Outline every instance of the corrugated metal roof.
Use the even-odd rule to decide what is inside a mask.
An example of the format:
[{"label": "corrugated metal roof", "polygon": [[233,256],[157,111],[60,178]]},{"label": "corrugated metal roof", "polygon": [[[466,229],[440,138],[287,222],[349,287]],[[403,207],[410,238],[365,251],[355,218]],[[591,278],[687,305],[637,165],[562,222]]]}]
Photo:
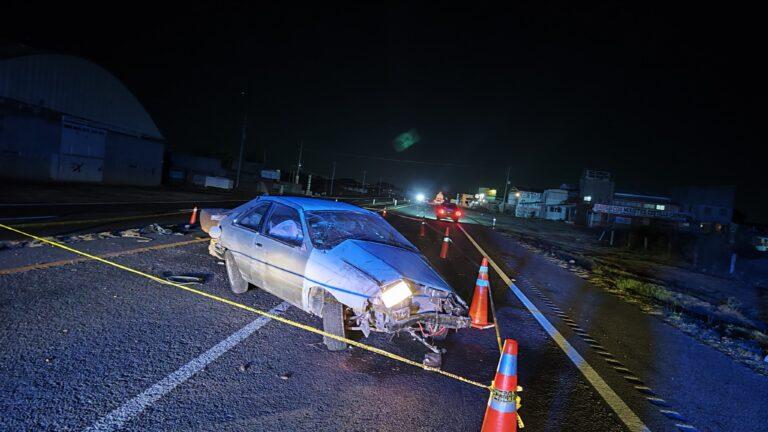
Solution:
[{"label": "corrugated metal roof", "polygon": [[163,140],[163,137],[152,119],[138,100],[117,78],[100,66],[87,60],[74,56],[55,54],[21,54],[17,56],[4,57],[0,56],[0,97],[50,109],[62,113],[111,126],[118,130]]}]

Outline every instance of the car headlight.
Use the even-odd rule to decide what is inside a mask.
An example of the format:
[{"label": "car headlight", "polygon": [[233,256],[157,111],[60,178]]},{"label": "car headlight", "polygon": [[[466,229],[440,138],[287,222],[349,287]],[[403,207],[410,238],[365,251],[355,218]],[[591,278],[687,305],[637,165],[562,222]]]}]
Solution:
[{"label": "car headlight", "polygon": [[406,282],[401,280],[387,289],[382,291],[380,297],[385,307],[390,308],[405,300],[413,295],[410,288]]}]

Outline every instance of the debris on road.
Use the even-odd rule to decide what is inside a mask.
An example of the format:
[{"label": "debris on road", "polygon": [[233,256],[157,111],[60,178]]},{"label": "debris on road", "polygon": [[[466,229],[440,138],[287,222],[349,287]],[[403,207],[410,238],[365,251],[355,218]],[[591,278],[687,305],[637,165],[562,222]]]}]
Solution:
[{"label": "debris on road", "polygon": [[168,235],[173,234],[173,230],[164,228],[159,225],[160,224],[154,223],[153,223],[141,229],[139,232],[144,233],[156,233],[162,235]]},{"label": "debris on road", "polygon": [[440,368],[442,363],[441,354],[439,353],[429,352],[425,354],[423,364],[428,367]]},{"label": "debris on road", "polygon": [[279,375],[279,378],[285,380],[287,380],[291,378],[293,374],[292,372],[286,372],[284,373]]},{"label": "debris on road", "polygon": [[184,285],[200,285],[206,282],[206,276],[190,275],[168,275],[163,277],[166,280]]}]

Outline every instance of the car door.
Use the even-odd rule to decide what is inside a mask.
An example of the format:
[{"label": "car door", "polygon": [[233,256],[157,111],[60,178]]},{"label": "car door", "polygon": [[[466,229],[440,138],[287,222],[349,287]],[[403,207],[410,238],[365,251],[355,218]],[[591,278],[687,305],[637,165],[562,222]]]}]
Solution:
[{"label": "car door", "polygon": [[300,213],[297,209],[276,202],[272,208],[263,228],[263,240],[265,256],[267,264],[264,289],[299,308],[303,308],[302,297],[304,275],[309,253],[309,249]]},{"label": "car door", "polygon": [[231,249],[243,276],[251,283],[259,287],[263,287],[266,266],[261,231],[265,217],[271,205],[271,202],[264,202],[256,205],[239,216],[233,221],[233,226],[236,232],[233,238],[234,245]]}]

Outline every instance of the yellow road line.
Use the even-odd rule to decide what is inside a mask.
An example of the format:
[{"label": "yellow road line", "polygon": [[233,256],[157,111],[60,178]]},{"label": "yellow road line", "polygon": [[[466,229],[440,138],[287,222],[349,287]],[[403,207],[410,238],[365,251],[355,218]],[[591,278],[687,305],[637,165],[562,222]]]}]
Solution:
[{"label": "yellow road line", "polygon": [[304,324],[221,297],[161,278],[103,258],[80,251],[63,244],[30,234],[10,226],[0,224],[0,228],[8,230],[34,239],[88,258],[149,279],[164,285],[169,285],[188,292],[192,293],[238,308],[252,312],[300,329],[343,342],[356,347],[432,372],[454,379],[461,382],[491,391],[490,386],[455,374],[437,369],[384,350],[326,332]]},{"label": "yellow road line", "polygon": [[63,226],[110,222],[143,219],[167,216],[180,215],[192,212],[191,211],[180,211],[165,213],[141,215],[107,218],[84,220],[77,220],[31,223],[17,224],[9,225],[16,228],[30,228],[32,227],[37,228],[53,226]]},{"label": "yellow road line", "polygon": [[[19,267],[3,269],[0,269],[0,275],[6,275],[20,273],[34,270],[38,270],[74,264],[89,261],[92,259],[83,257],[79,258],[42,263]],[[179,247],[208,241],[210,239],[200,238],[192,240],[157,245],[99,255],[102,258],[110,258],[156,250]]]},{"label": "yellow road line", "polygon": [[460,229],[479,252],[488,258],[489,263],[501,278],[518,298],[566,355],[622,421],[631,431],[648,432],[648,428],[643,422],[576,350],[527,297],[489,256],[467,231],[459,225]]}]

